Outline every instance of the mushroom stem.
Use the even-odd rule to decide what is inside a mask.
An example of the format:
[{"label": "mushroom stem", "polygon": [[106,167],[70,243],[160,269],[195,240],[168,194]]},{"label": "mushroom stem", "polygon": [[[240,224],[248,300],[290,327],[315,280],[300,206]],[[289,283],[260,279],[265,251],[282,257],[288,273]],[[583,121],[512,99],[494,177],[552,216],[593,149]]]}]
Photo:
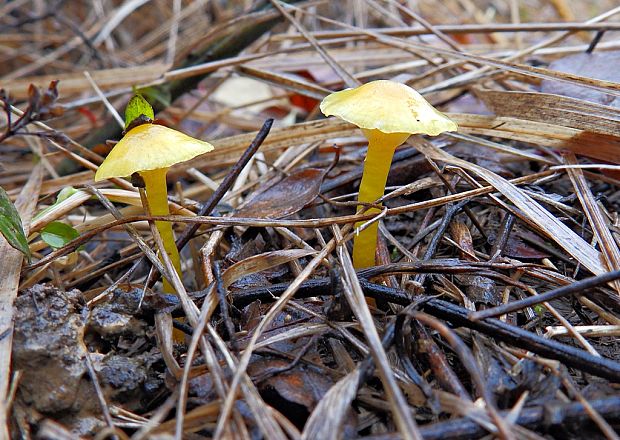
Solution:
[{"label": "mushroom stem", "polygon": [[[364,165],[364,169],[359,189],[358,202],[371,203],[383,196],[395,149],[404,142],[410,135],[406,133],[384,133],[376,129],[362,130],[369,142],[367,154]],[[375,266],[375,256],[378,228],[378,222],[374,222],[354,237],[353,262],[355,268],[362,268]],[[379,213],[381,209],[375,208],[370,208],[365,213]],[[355,227],[359,226],[365,222],[357,222]],[[363,206],[359,206],[358,211],[364,210]]]},{"label": "mushroom stem", "polygon": [[[169,215],[166,180],[167,168],[158,169],[139,172],[144,181],[147,199],[149,204],[150,215],[157,216],[162,216]],[[155,225],[161,236],[165,250],[170,258],[173,265],[180,276],[181,273],[180,258],[178,250],[175,243],[171,222],[163,221],[156,221]],[[172,293],[175,291],[170,282],[164,277],[163,286],[165,292]]]}]

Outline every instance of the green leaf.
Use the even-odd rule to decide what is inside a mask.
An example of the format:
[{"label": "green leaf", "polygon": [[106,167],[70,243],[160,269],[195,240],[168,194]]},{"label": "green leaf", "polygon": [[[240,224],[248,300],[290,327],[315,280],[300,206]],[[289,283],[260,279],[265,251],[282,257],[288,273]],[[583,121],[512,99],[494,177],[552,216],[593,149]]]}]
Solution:
[{"label": "green leaf", "polygon": [[60,203],[67,199],[74,194],[78,192],[79,191],[75,188],[71,186],[67,186],[62,189],[59,192],[56,199],[56,204]]},{"label": "green leaf", "polygon": [[57,206],[59,204],[73,195],[79,192],[78,190],[71,186],[67,186],[62,189],[58,194],[56,200],[54,204],[44,209],[34,216],[33,220],[37,220]]},{"label": "green leaf", "polygon": [[30,252],[19,214],[14,206],[5,190],[0,187],[0,232],[11,246],[24,254],[30,262]]},{"label": "green leaf", "polygon": [[138,93],[139,93],[146,97],[151,102],[155,103],[157,102],[161,104],[165,107],[170,107],[172,99],[170,91],[161,87],[146,87],[138,89]]},{"label": "green leaf", "polygon": [[146,116],[150,119],[154,119],[154,113],[153,109],[146,99],[140,94],[135,94],[130,100],[125,110],[125,128],[127,128],[131,122],[142,115]]},{"label": "green leaf", "polygon": [[538,304],[533,307],[533,308],[536,313],[541,317],[543,317],[546,311],[546,307],[541,304]]},{"label": "green leaf", "polygon": [[71,241],[80,236],[78,231],[71,226],[61,222],[51,222],[41,230],[41,239],[50,246],[55,249],[61,248]]}]

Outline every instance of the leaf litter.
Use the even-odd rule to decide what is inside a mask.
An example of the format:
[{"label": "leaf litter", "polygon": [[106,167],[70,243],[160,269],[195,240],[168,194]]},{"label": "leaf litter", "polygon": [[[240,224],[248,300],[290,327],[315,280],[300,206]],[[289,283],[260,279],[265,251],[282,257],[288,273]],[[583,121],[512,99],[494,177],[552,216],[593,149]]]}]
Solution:
[{"label": "leaf litter", "polygon": [[[534,2],[516,13],[501,2],[420,1],[417,5],[389,0],[304,3],[272,0],[260,7],[236,1],[205,8],[199,2],[152,5],[133,2],[100,5],[15,2],[2,6],[0,44],[3,48],[0,183],[1,275],[0,288],[0,438],[303,438],[539,438],[617,438],[620,372],[619,345],[618,156],[618,7],[612,2]],[[392,79],[413,86],[459,124],[459,133],[426,139],[413,137],[396,152],[383,205],[376,267],[356,272],[349,257],[355,222],[372,220],[375,214],[355,214],[355,199],[366,146],[359,130],[341,121],[319,118],[318,104],[329,92],[378,79]],[[169,170],[170,215],[182,250],[183,276],[172,281],[177,294],[161,293],[159,270],[173,277],[169,264],[156,258],[159,242],[141,208],[140,195],[129,181],[117,179],[91,187],[94,172],[121,132],[108,109],[122,110],[136,89],[151,103],[160,122],[212,143],[215,151]],[[172,326],[187,336],[173,337]]]}]

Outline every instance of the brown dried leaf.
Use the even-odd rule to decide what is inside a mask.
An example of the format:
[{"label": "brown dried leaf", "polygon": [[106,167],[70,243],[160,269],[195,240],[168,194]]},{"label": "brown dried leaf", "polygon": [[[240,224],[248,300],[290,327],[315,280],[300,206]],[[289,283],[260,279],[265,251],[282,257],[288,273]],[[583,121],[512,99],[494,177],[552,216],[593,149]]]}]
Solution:
[{"label": "brown dried leaf", "polygon": [[[274,405],[282,411],[282,405],[286,405],[287,417],[302,426],[308,416],[331,387],[333,383],[329,375],[310,367],[306,367],[298,364],[290,370],[272,376],[259,383],[259,389],[269,403]],[[289,362],[285,360],[272,358],[259,360],[250,364],[247,372],[252,376],[261,375],[270,370],[277,370],[288,366]]]},{"label": "brown dried leaf", "polygon": [[292,249],[290,250],[282,250],[265,253],[250,257],[236,263],[226,269],[222,275],[222,279],[225,287],[229,287],[234,282],[242,277],[255,273],[286,263],[290,261],[310,255],[314,254],[317,252],[303,249]]},{"label": "brown dried leaf", "polygon": [[344,377],[333,386],[329,390],[320,401],[306,423],[302,435],[303,440],[323,438],[340,438],[346,422],[347,415],[350,414],[352,401],[356,397],[361,375],[361,369],[356,369]]},{"label": "brown dried leaf", "polygon": [[312,168],[308,168],[295,172],[251,198],[234,215],[238,217],[263,218],[277,218],[284,217],[299,211],[306,205],[313,201],[319,193],[321,185],[327,170]]},{"label": "brown dried leaf", "polygon": [[514,234],[510,234],[510,236],[508,237],[506,245],[504,249],[504,254],[510,257],[520,259],[541,259],[550,257],[550,254],[536,249],[532,247],[527,244],[520,238]]},{"label": "brown dried leaf", "polygon": [[[469,275],[459,275],[455,277],[465,286],[465,290],[468,298],[477,303],[492,304],[499,304],[501,299],[498,296],[498,290],[496,287],[495,282],[487,278],[473,274]],[[450,233],[454,241],[459,245],[461,258],[468,261],[479,261],[475,254],[475,250],[473,244],[473,239],[470,231],[465,223],[458,221],[451,222]]]},{"label": "brown dried leaf", "polygon": [[466,224],[460,221],[453,221],[450,226],[450,234],[455,242],[458,244],[461,250],[461,258],[466,260],[473,261],[480,261],[475,255],[475,250],[473,244],[473,239],[469,230]]},{"label": "brown dried leaf", "polygon": [[[57,88],[58,80],[53,80],[43,92],[39,88],[32,84],[31,83],[28,89],[28,99],[29,111],[33,120],[43,121],[58,117],[63,115],[64,111],[63,107],[56,103],[58,96],[58,92]],[[64,134],[62,137],[67,138]]]},{"label": "brown dried leaf", "polygon": [[476,88],[475,93],[485,104],[491,110],[499,116],[505,116],[558,125],[614,136],[620,136],[620,110],[612,107],[601,105],[580,99],[546,93],[495,90]]},{"label": "brown dried leaf", "polygon": [[465,288],[465,293],[468,299],[477,304],[486,304],[495,306],[501,304],[501,292],[498,288],[493,280],[482,276],[474,275],[456,275],[455,277]]},{"label": "brown dried leaf", "polygon": [[458,123],[460,132],[478,135],[508,139],[535,144],[557,149],[567,149],[576,153],[613,163],[617,162],[620,155],[620,137],[571,128],[563,126],[508,117],[475,115],[469,114],[449,114],[450,117]]},{"label": "brown dried leaf", "polygon": [[[562,72],[600,80],[620,83],[620,51],[609,51],[602,53],[582,53],[561,58],[553,62],[549,65],[549,69]],[[620,108],[620,98],[616,96],[588,88],[582,87],[576,84],[549,80],[543,80],[541,90],[546,93],[550,93],[572,97],[605,105]]]}]

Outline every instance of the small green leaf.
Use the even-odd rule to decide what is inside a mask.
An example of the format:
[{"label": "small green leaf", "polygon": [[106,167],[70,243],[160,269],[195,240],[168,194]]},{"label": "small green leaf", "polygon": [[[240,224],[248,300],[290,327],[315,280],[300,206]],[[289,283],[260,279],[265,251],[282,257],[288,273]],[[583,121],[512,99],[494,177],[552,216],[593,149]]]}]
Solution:
[{"label": "small green leaf", "polygon": [[148,98],[150,102],[157,102],[161,104],[165,107],[170,107],[172,99],[170,91],[161,87],[147,87],[138,89],[138,93],[139,93]]},{"label": "small green leaf", "polygon": [[11,246],[24,254],[30,262],[30,252],[19,214],[14,206],[5,190],[0,187],[0,232]]},{"label": "small green leaf", "polygon": [[131,122],[142,115],[146,116],[150,119],[154,119],[154,112],[151,106],[141,94],[135,94],[130,100],[125,110],[125,129],[129,126]]},{"label": "small green leaf", "polygon": [[37,220],[47,213],[53,209],[62,202],[70,197],[75,194],[79,192],[78,190],[71,186],[67,186],[62,189],[57,195],[56,202],[52,205],[44,209],[34,216],[33,220]]},{"label": "small green leaf", "polygon": [[41,239],[50,246],[55,249],[61,248],[71,241],[80,236],[78,231],[71,226],[61,222],[51,222],[41,230]]},{"label": "small green leaf", "polygon": [[71,186],[67,186],[62,189],[59,192],[56,199],[56,204],[60,203],[67,199],[74,194],[78,192],[78,190]]},{"label": "small green leaf", "polygon": [[544,315],[546,311],[546,307],[540,304],[538,304],[533,307],[533,308],[536,313],[542,318]]}]

